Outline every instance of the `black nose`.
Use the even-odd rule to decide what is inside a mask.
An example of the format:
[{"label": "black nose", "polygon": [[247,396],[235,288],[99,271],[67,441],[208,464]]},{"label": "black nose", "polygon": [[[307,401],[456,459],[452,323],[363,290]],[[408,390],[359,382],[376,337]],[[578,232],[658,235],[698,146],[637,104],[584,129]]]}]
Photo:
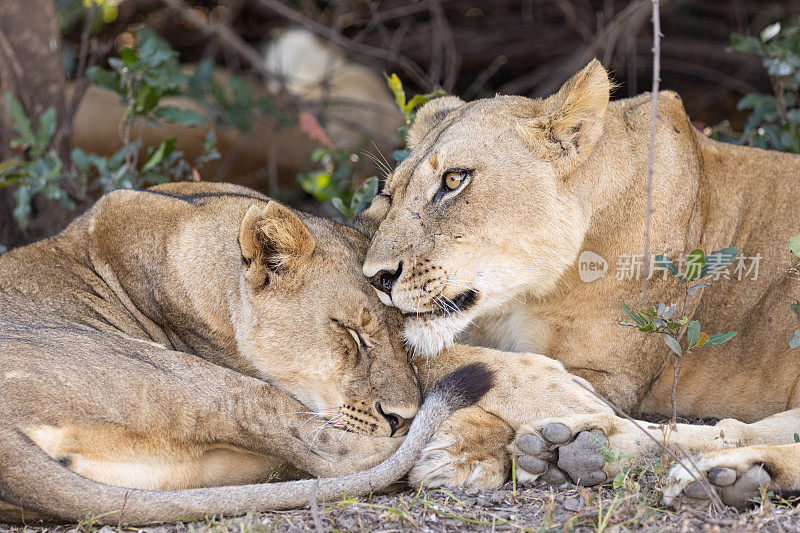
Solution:
[{"label": "black nose", "polygon": [[392,413],[384,413],[379,402],[375,406],[378,413],[386,419],[390,427],[391,431],[390,436],[393,436],[399,429],[404,428],[410,424],[410,420],[404,418],[396,414]]},{"label": "black nose", "polygon": [[402,261],[398,266],[397,270],[393,271],[387,270],[382,270],[378,272],[369,279],[369,281],[374,287],[390,296],[394,285],[401,273],[402,269]]}]

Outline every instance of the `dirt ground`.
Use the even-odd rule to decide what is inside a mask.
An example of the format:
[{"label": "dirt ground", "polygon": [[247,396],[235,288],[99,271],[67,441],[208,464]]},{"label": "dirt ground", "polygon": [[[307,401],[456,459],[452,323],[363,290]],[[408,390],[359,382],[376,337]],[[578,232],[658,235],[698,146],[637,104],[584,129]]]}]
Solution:
[{"label": "dirt ground", "polygon": [[[800,531],[800,509],[795,502],[776,500],[758,505],[749,512],[739,513],[729,510],[721,512],[708,509],[671,511],[658,504],[659,496],[655,486],[641,479],[618,489],[586,489],[566,486],[554,488],[544,484],[514,491],[510,483],[498,490],[395,490],[387,494],[361,498],[345,498],[340,501],[321,503],[316,514],[309,509],[268,513],[253,513],[241,518],[211,517],[205,521],[175,523],[139,529],[148,533],[202,533],[209,532],[264,533],[272,531],[343,531],[400,532],[521,531],[525,532],[552,531],[648,531],[749,531],[782,532]],[[111,533],[136,529],[95,525],[90,517],[83,523],[46,528],[0,525],[0,533],[44,532],[53,533]]]}]

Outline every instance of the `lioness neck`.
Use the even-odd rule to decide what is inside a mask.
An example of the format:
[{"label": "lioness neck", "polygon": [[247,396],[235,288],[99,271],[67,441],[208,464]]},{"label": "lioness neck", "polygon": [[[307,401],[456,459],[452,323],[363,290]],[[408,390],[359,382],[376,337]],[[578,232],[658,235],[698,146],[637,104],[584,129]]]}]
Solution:
[{"label": "lioness neck", "polygon": [[[21,313],[32,309],[45,310],[52,321],[82,325],[164,345],[172,349],[189,352],[243,372],[254,373],[249,363],[238,354],[234,322],[245,321],[241,308],[240,254],[237,247],[238,220],[243,214],[218,206],[210,207],[215,213],[208,213],[205,206],[182,206],[179,199],[166,198],[143,192],[119,191],[104,197],[56,237],[4,254],[0,259],[0,297],[14,301],[11,305]],[[7,280],[18,280],[13,286]]]}]

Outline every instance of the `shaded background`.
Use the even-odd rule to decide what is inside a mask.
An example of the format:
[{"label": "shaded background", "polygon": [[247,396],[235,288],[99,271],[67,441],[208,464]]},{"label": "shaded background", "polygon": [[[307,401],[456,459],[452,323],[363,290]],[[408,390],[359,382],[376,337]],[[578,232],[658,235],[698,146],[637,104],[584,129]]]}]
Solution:
[{"label": "shaded background", "polygon": [[[94,8],[89,0],[5,0],[0,4],[0,93],[14,93],[34,122],[47,106],[55,106],[59,119],[51,147],[68,165],[72,146],[108,153],[120,120],[102,108],[84,122],[75,121],[80,105],[95,105],[99,99],[85,73],[92,64],[102,66],[124,46],[135,46],[137,28],[146,25],[168,41],[188,66],[210,59],[225,72],[243,76],[253,87],[264,88],[274,109],[263,118],[271,132],[262,137],[257,128],[237,133],[239,149],[220,145],[222,160],[196,177],[243,183],[301,207],[332,215],[338,212],[311,199],[298,184],[294,176],[320,166],[312,157],[313,148],[328,141],[313,134],[316,124],[325,130],[337,149],[352,151],[347,180],[357,185],[367,176],[384,172],[364,152],[364,145],[378,158],[393,164],[387,154],[402,146],[394,129],[403,122],[398,112],[386,109],[386,124],[358,112],[361,94],[353,96],[355,112],[333,119],[324,96],[289,96],[283,79],[261,67],[270,42],[294,28],[314,35],[322,47],[372,71],[381,83],[381,73],[397,73],[409,95],[440,89],[471,99],[502,93],[548,96],[594,56],[600,59],[618,83],[614,98],[629,97],[651,88],[651,0],[499,0],[495,1],[441,0],[399,1],[342,0],[332,1],[227,0],[222,2],[170,0],[100,0]],[[770,93],[773,89],[758,56],[725,50],[733,32],[755,36],[768,24],[800,13],[800,1],[662,0],[662,88],[679,91],[689,114],[699,129],[728,119],[734,130],[742,130],[746,114],[737,110],[737,102],[747,93]],[[28,232],[22,232],[14,222],[11,186],[0,190],[0,246],[8,248],[54,233],[98,195],[73,194],[69,176],[65,174],[59,185],[73,199],[74,210],[40,196],[33,199]],[[20,156],[8,144],[14,133],[7,113],[0,109],[0,160]],[[392,94],[374,88],[378,109]],[[77,138],[77,127],[97,134],[94,139]],[[342,146],[341,135],[350,136],[349,146]],[[179,130],[179,144],[189,142]],[[331,129],[336,121],[346,132]]]}]

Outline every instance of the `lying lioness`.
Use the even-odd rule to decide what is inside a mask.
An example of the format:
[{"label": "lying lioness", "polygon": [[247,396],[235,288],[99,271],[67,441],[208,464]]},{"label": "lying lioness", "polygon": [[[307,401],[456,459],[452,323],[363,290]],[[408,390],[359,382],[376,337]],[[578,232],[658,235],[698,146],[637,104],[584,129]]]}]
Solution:
[{"label": "lying lioness", "polygon": [[[58,236],[0,255],[0,520],[29,520],[46,516],[75,521],[92,514],[118,511],[105,521],[142,523],[184,516],[242,512],[308,502],[308,485],[290,498],[286,487],[156,493],[129,489],[171,490],[264,482],[282,475],[338,476],[371,467],[390,455],[401,442],[390,436],[404,432],[420,406],[420,390],[400,339],[400,317],[381,304],[359,272],[367,241],[353,229],[293,211],[249,189],[230,185],[171,184],[140,192],[118,191],[106,195]],[[477,372],[466,389],[451,379],[438,399],[455,408],[474,401],[487,390],[486,372]],[[328,497],[357,486],[367,491],[378,486],[374,477],[353,478],[362,485],[328,485]],[[393,457],[393,477],[403,475],[403,461]]]},{"label": "lying lioness", "polygon": [[[642,251],[651,106],[650,94],[609,103],[610,82],[604,68],[595,60],[547,100],[505,95],[467,103],[453,96],[432,100],[421,109],[409,134],[410,156],[394,171],[361,220],[373,238],[363,269],[384,300],[405,313],[405,338],[416,352],[432,356],[456,342],[547,354],[627,412],[669,414],[674,358],[661,339],[619,326],[622,302],[639,302],[642,281],[633,275],[619,281],[613,272],[588,283],[579,278],[578,257],[589,250],[613,266]],[[738,330],[733,341],[686,356],[678,389],[678,412],[689,416],[728,418],[711,427],[680,426],[668,441],[701,455],[694,461],[700,478],[709,480],[728,504],[741,505],[767,481],[774,489],[800,490],[800,444],[792,444],[800,428],[800,358],[786,346],[794,320],[787,297],[800,293],[789,273],[793,258],[785,249],[786,239],[800,228],[800,212],[793,201],[800,198],[800,160],[798,156],[724,144],[707,139],[692,126],[676,93],[659,93],[650,250],[677,258],[698,247],[708,251],[735,246],[747,257],[761,256],[757,279],[719,281],[688,302],[686,313],[699,321],[707,332]],[[588,430],[603,429],[612,449],[637,458],[657,448],[631,424],[596,404],[588,413],[517,429],[516,452],[521,479],[575,480],[590,484],[604,481],[621,463],[604,463]],[[482,486],[497,484],[506,465],[504,443],[488,441],[465,452],[460,446],[433,445],[416,467],[417,479],[449,484],[460,478]],[[567,376],[568,397],[536,412],[511,395],[507,400],[537,418],[561,417],[570,396],[581,396],[583,389]],[[708,496],[682,468],[675,469],[666,497],[673,502],[681,493],[697,499]],[[682,286],[659,275],[650,282],[650,303],[682,301]],[[508,434],[506,422],[475,407],[457,414],[460,420],[480,420],[487,433]],[[434,442],[449,444],[467,431],[454,423],[441,430]],[[484,457],[484,461],[464,461],[464,454]],[[527,356],[515,366],[525,372]],[[661,431],[646,425],[661,441]]]}]

